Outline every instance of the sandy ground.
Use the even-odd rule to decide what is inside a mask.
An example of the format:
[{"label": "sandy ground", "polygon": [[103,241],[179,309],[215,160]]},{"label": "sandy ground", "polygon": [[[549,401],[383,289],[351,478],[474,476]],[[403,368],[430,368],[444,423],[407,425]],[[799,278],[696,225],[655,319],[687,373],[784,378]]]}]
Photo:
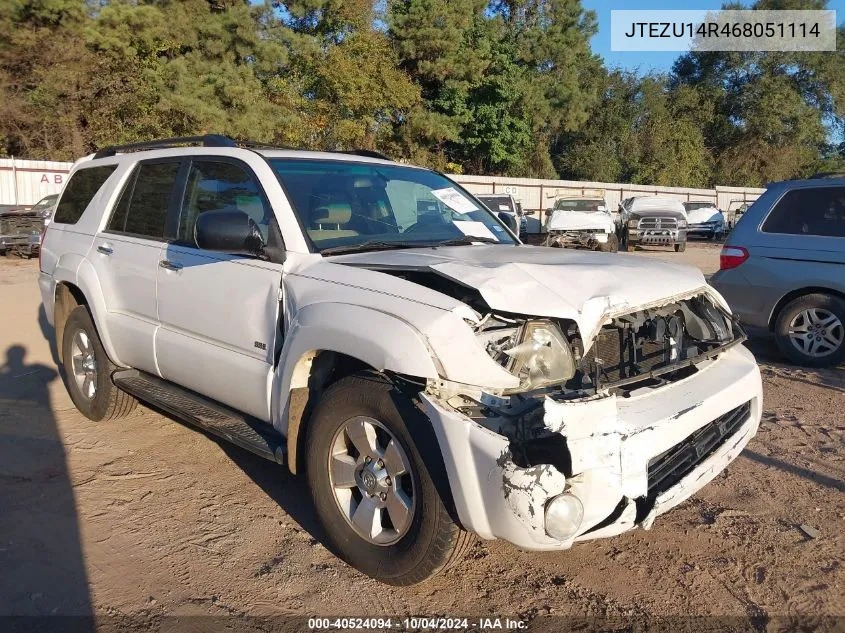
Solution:
[{"label": "sandy ground", "polygon": [[[845,539],[842,528],[845,517],[845,377],[841,369],[812,371],[782,365],[771,344],[754,343],[764,379],[766,413],[759,434],[735,463],[691,500],[657,520],[652,529],[579,545],[565,553],[526,553],[502,542],[478,542],[458,567],[418,587],[394,588],[380,585],[347,566],[325,548],[301,482],[284,469],[143,407],[120,423],[97,424],[76,413],[59,377],[36,284],[37,262],[0,258],[0,349],[5,357],[0,373],[0,615],[94,615],[102,625],[118,624],[125,629],[196,630],[265,630],[286,625],[307,631],[308,621],[287,616],[353,616],[460,615],[518,619],[536,630],[596,629],[668,621],[670,630],[744,627],[750,630],[793,630],[794,623],[815,630],[820,616],[840,616],[820,624],[841,631],[845,622]],[[718,248],[697,245],[682,255],[658,251],[639,251],[645,256],[688,261],[711,273],[717,266]],[[77,630],[89,630],[90,619],[74,620]]]}]

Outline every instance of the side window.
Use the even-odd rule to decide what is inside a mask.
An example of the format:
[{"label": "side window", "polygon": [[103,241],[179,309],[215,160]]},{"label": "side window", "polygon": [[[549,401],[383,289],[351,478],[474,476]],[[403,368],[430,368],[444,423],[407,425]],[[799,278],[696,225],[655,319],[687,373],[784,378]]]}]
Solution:
[{"label": "side window", "polygon": [[217,210],[237,210],[243,212],[255,221],[266,243],[268,239],[269,227],[272,213],[265,203],[255,176],[244,168],[231,163],[209,160],[193,162],[188,177],[181,211],[177,241],[196,246],[194,229],[198,216],[206,211]]},{"label": "side window", "polygon": [[170,198],[180,165],[178,161],[158,163],[141,163],[127,183],[106,229],[112,231],[156,239],[164,239],[167,212]]},{"label": "side window", "polygon": [[88,205],[107,179],[116,169],[115,165],[84,168],[77,170],[68,182],[62,195],[53,218],[53,222],[68,224],[74,224],[80,219]]},{"label": "side window", "polygon": [[772,233],[837,237],[845,237],[845,187],[817,187],[804,189],[796,189],[785,194],[770,212],[762,227],[763,232]]}]

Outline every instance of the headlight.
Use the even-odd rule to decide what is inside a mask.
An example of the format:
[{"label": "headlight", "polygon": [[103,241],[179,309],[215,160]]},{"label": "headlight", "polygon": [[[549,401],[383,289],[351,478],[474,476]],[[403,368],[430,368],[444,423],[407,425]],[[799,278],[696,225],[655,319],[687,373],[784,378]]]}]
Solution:
[{"label": "headlight", "polygon": [[677,223],[678,228],[682,229],[687,228],[688,225],[686,220],[678,220],[678,225]]},{"label": "headlight", "polygon": [[549,321],[535,320],[524,323],[520,342],[510,349],[502,350],[511,360],[507,369],[521,380],[519,390],[526,391],[536,389],[550,385],[563,383],[574,375],[575,365],[570,347],[557,325]]},{"label": "headlight", "polygon": [[629,228],[637,228],[639,220],[635,218],[631,218],[633,219],[629,219],[627,224]]}]

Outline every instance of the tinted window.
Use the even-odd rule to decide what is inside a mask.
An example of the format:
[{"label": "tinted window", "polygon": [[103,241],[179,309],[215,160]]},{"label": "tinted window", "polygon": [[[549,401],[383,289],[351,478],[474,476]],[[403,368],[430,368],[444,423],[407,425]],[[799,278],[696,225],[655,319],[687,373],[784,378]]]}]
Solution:
[{"label": "tinted window", "polygon": [[785,194],[770,213],[763,225],[763,232],[790,234],[841,237],[845,237],[845,187],[820,187],[807,189],[796,189]]},{"label": "tinted window", "polygon": [[228,162],[200,161],[192,163],[188,178],[182,208],[178,233],[178,241],[196,245],[194,231],[198,216],[206,211],[219,210],[238,210],[252,218],[258,226],[266,244],[268,240],[269,224],[272,216],[270,210],[265,204],[257,182],[252,173],[237,165]]},{"label": "tinted window", "polygon": [[142,163],[127,184],[108,226],[109,230],[158,239],[164,239],[167,212],[170,198],[179,168],[180,162]]},{"label": "tinted window", "polygon": [[117,166],[100,166],[80,169],[75,172],[67,184],[53,218],[54,222],[69,224],[75,224],[80,218],[88,205],[105,181],[115,170]]}]

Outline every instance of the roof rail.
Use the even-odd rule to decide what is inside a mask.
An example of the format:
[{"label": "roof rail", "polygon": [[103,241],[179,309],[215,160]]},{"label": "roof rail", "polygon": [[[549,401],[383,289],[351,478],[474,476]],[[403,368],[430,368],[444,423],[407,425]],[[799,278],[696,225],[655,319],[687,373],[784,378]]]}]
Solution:
[{"label": "roof rail", "polygon": [[94,159],[109,157],[114,156],[117,152],[136,151],[176,147],[184,145],[198,145],[208,147],[237,147],[237,143],[230,138],[222,135],[212,134],[207,135],[169,138],[121,145],[110,146],[97,151],[94,155]]},{"label": "roof rail", "polygon": [[[104,158],[113,156],[119,152],[124,152],[171,148],[186,145],[194,145],[208,147],[242,147],[255,150],[265,149],[290,150],[295,150],[299,148],[286,147],[246,140],[242,141],[236,140],[223,135],[215,134],[207,134],[205,135],[169,138],[121,145],[109,146],[99,150],[94,155],[94,159]],[[352,150],[339,152],[344,154],[355,155],[386,160],[392,160],[380,152],[369,150]]]},{"label": "roof rail", "polygon": [[812,175],[810,179],[835,178],[845,178],[845,171],[833,171],[831,172],[819,172]]},{"label": "roof rail", "polygon": [[339,153],[379,159],[392,161],[392,159],[380,152],[372,150],[359,149],[355,150],[337,152]]}]

